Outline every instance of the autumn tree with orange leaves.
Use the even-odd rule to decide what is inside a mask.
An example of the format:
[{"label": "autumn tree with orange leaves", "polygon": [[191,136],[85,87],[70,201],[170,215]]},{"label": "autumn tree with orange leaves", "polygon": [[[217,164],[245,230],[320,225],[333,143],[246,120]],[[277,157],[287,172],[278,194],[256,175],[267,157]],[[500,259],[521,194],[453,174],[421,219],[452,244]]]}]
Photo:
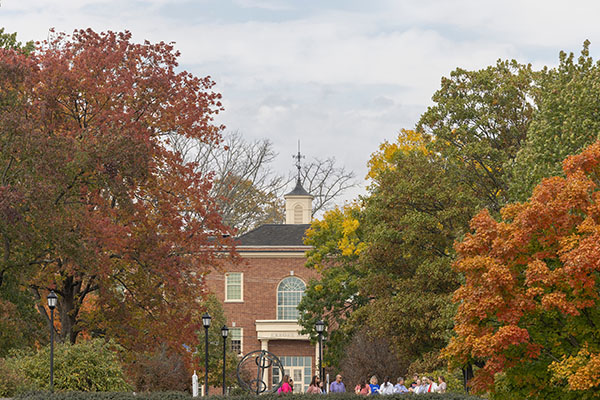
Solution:
[{"label": "autumn tree with orange leaves", "polygon": [[476,371],[472,384],[475,390],[495,392],[494,398],[585,399],[598,398],[600,390],[600,142],[596,142],[577,155],[568,157],[563,164],[564,176],[544,179],[536,188],[528,202],[508,205],[502,209],[500,222],[493,219],[487,211],[480,212],[471,222],[472,233],[456,246],[459,258],[455,264],[456,270],[464,275],[465,281],[455,295],[455,301],[459,303],[455,329],[456,335],[445,351],[454,364],[460,366],[475,362],[484,367]]},{"label": "autumn tree with orange leaves", "polygon": [[82,332],[113,337],[129,350],[144,351],[161,342],[180,351],[182,342],[194,346],[203,306],[204,286],[200,278],[220,261],[215,251],[229,245],[220,238],[229,231],[221,222],[214,201],[209,195],[211,176],[197,173],[193,164],[185,163],[180,154],[170,149],[169,142],[176,137],[184,136],[210,143],[219,142],[222,127],[213,124],[213,117],[221,110],[220,95],[212,90],[214,84],[210,78],[198,78],[186,72],[176,72],[179,53],[169,43],[132,43],[130,33],[96,33],[89,29],[76,31],[72,36],[54,34],[51,40],[38,44],[30,55],[10,49],[0,49],[0,274],[0,280],[16,279],[38,299],[38,311],[48,320],[45,305],[47,292],[52,289],[58,294],[58,338],[74,343]]}]

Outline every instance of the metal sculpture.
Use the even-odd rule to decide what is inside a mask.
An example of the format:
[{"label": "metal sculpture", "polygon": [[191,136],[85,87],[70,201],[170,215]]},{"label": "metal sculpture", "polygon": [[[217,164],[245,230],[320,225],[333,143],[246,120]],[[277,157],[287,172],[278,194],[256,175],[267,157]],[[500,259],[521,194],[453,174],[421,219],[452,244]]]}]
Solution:
[{"label": "metal sculpture", "polygon": [[[272,373],[276,370],[280,371],[278,376],[283,377],[284,373],[284,369],[283,365],[276,355],[265,350],[258,350],[247,354],[242,358],[238,364],[236,373],[240,387],[249,392],[259,394],[267,392],[268,386],[264,379],[265,371],[267,372],[267,380],[268,378],[268,371],[271,367]],[[282,383],[280,379],[277,385],[271,388],[270,392],[274,393],[278,390]],[[252,380],[242,376],[244,372],[248,372],[252,373]],[[252,372],[256,370],[256,378]]]}]

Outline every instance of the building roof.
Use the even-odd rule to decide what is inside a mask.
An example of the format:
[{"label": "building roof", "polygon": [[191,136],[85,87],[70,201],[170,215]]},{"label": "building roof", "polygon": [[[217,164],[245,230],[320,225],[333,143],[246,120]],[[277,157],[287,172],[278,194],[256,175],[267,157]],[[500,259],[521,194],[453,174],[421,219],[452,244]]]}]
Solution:
[{"label": "building roof", "polygon": [[298,177],[295,188],[290,192],[285,195],[286,196],[292,195],[295,196],[300,196],[298,195],[307,196],[311,196],[302,186],[300,179]]},{"label": "building roof", "polygon": [[304,246],[303,242],[306,230],[310,227],[310,224],[265,224],[238,237],[237,240],[239,246]]}]

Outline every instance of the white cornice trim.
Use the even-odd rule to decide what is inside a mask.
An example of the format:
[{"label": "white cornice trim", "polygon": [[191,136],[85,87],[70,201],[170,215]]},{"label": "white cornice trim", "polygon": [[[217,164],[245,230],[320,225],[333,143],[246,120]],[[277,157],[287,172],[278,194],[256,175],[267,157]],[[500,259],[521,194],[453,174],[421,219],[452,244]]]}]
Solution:
[{"label": "white cornice trim", "polygon": [[299,334],[302,328],[296,320],[257,320],[255,321],[257,336],[258,340],[308,340],[310,339],[309,335],[305,335]]},{"label": "white cornice trim", "polygon": [[300,258],[305,259],[306,257],[305,252],[237,252],[243,258]]}]

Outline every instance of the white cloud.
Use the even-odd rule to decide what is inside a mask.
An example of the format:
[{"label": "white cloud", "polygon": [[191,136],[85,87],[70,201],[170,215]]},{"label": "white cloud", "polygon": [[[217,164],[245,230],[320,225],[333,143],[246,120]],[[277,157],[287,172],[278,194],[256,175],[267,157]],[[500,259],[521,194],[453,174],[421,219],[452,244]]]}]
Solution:
[{"label": "white cloud", "polygon": [[592,1],[525,1],[425,0],[414,2],[393,0],[340,2],[255,0],[137,1],[98,0],[65,0],[50,2],[43,0],[2,0],[0,15],[8,32],[17,31],[19,40],[44,40],[50,27],[69,33],[75,29],[91,27],[96,30],[131,30],[135,40],[175,41],[182,53],[181,64],[198,76],[212,75],[224,97],[225,111],[218,120],[252,137],[271,139],[281,154],[276,169],[291,169],[291,155],[299,138],[307,156],[333,156],[355,170],[360,177],[365,176],[368,157],[383,139],[393,140],[399,128],[410,128],[426,108],[442,77],[458,66],[466,68],[482,68],[500,58],[515,58],[538,66],[557,62],[559,49],[578,52],[584,39],[592,39],[592,55],[600,55],[600,26],[596,20],[600,12],[600,3]]},{"label": "white cloud", "polygon": [[285,10],[290,10],[293,8],[281,1],[275,0],[235,0],[234,3],[244,8],[258,8],[262,9],[278,11]]}]

